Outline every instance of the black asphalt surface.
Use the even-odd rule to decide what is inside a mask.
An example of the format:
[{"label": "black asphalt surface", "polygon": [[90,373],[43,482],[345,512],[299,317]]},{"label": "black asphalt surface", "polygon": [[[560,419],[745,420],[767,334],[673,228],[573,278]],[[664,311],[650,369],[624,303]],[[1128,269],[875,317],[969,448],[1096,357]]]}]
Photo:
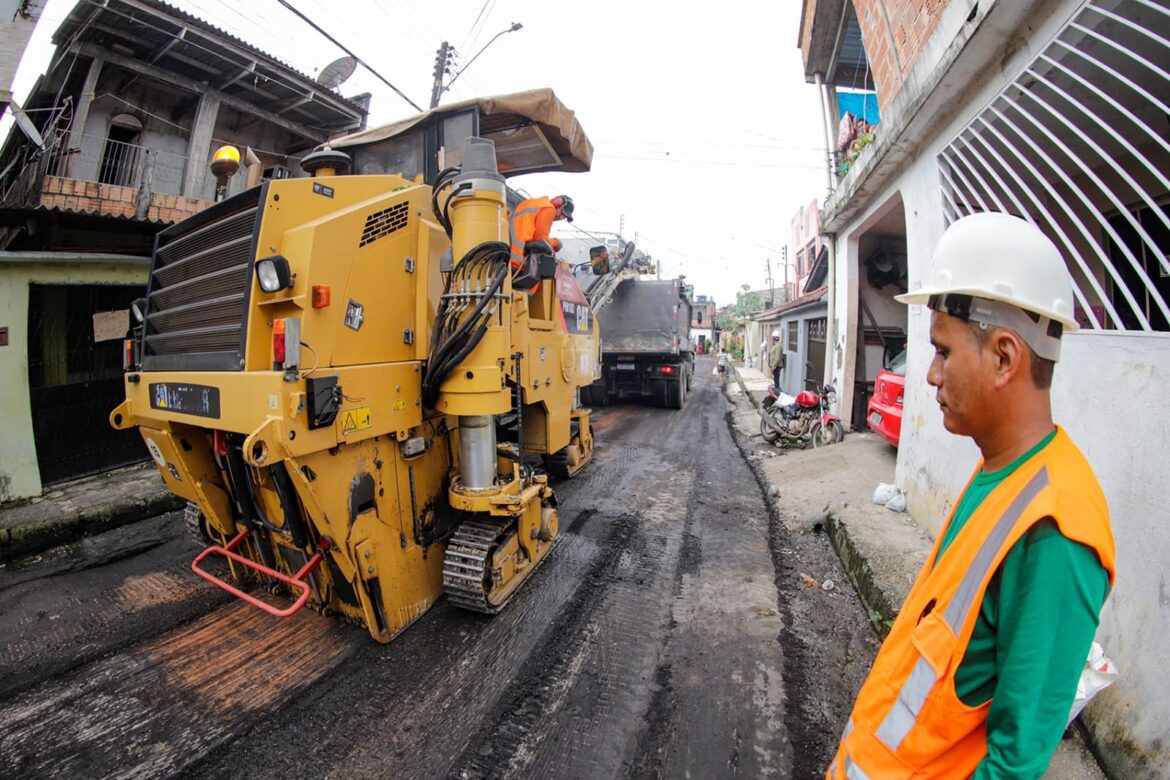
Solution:
[{"label": "black asphalt surface", "polygon": [[281,622],[222,594],[190,573],[194,551],[176,514],[129,526],[0,570],[0,763],[7,777],[191,776],[196,777],[813,777],[823,770],[874,645],[866,617],[852,592],[808,587],[803,571],[831,572],[846,581],[823,533],[788,526],[745,458],[754,446],[729,429],[730,406],[703,358],[692,391],[680,412],[630,403],[596,411],[596,459],[575,480],[557,483],[562,541],[502,614],[489,618],[439,603],[390,645],[378,645],[363,629],[306,611]]}]

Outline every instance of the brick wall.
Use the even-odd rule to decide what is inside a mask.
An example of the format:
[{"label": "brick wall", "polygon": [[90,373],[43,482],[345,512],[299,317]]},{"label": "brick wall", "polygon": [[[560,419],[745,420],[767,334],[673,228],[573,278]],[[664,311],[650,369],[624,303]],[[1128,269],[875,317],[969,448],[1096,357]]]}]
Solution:
[{"label": "brick wall", "polygon": [[903,79],[912,72],[938,21],[949,0],[853,0],[877,93],[879,105],[884,114],[900,91]]},{"label": "brick wall", "polygon": [[[45,208],[107,216],[135,218],[138,193],[136,188],[112,185],[47,175],[42,183],[41,206]],[[183,220],[212,205],[212,201],[189,198],[182,196],[152,193],[147,213],[148,221],[171,223]]]}]

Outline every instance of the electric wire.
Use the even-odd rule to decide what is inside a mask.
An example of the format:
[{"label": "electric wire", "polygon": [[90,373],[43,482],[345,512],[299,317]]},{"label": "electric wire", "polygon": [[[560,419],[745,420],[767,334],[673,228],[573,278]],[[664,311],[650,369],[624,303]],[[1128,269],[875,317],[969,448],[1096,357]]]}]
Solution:
[{"label": "electric wire", "polygon": [[[121,11],[98,0],[78,0],[78,4],[86,4],[120,17],[137,26],[158,32],[173,39],[177,38],[177,33]],[[302,87],[292,83],[282,76],[275,66],[288,70],[294,69],[270,55],[255,49],[258,65],[260,57],[270,61],[264,65],[270,69],[268,73],[260,74],[265,80],[280,84],[289,89],[298,93],[302,92]],[[212,55],[237,68],[245,67],[246,65],[230,57],[222,51],[217,51],[199,43],[191,37],[181,39],[182,43]],[[352,114],[326,102],[317,102],[317,104],[352,119]],[[230,31],[222,30],[215,31],[197,30],[198,33],[211,38],[217,37],[215,33],[231,35]],[[318,127],[314,129],[325,130],[329,128]],[[208,22],[203,23],[215,28]],[[344,102],[345,98],[337,98]]]},{"label": "electric wire", "polygon": [[333,43],[354,59],[414,108],[420,112],[424,110],[378,72],[349,49],[334,38],[326,31],[297,9],[287,0],[276,0],[283,6],[307,23],[315,30]]}]

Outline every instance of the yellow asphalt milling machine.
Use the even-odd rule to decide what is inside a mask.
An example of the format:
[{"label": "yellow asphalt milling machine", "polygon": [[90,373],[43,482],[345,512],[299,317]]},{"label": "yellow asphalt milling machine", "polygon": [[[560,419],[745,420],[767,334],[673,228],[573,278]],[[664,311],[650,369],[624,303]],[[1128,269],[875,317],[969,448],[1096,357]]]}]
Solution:
[{"label": "yellow asphalt milling machine", "polygon": [[[377,642],[388,642],[444,595],[462,608],[497,613],[558,541],[558,512],[546,472],[571,477],[592,458],[593,443],[588,410],[578,407],[577,390],[598,376],[599,342],[593,314],[566,264],[535,252],[517,272],[509,264],[507,173],[588,170],[593,149],[578,122],[548,89],[446,105],[405,122],[352,135],[306,157],[302,166],[314,176],[266,181],[159,233],[146,297],[135,306],[141,329],[127,344],[126,400],[109,415],[114,428],[138,427],[169,489],[189,501],[187,519],[210,545],[192,564],[198,574],[280,618],[306,605],[363,623]],[[279,608],[243,590],[249,576],[292,601]],[[226,557],[232,583],[202,568],[210,556]],[[351,162],[357,175],[340,175]]]}]

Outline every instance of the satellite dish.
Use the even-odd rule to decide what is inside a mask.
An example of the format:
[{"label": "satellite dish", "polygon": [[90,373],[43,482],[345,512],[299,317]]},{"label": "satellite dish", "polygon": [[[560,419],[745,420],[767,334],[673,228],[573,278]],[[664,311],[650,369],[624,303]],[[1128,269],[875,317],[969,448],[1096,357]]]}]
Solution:
[{"label": "satellite dish", "polygon": [[352,75],[356,68],[357,62],[354,57],[346,56],[332,62],[324,68],[316,78],[317,83],[328,89],[335,89]]}]

